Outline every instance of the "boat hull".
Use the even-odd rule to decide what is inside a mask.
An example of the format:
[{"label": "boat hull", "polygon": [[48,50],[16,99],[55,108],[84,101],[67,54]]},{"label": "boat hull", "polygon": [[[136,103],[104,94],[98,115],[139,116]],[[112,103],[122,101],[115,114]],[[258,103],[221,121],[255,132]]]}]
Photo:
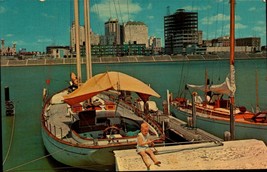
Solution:
[{"label": "boat hull", "polygon": [[[258,139],[264,141],[266,145],[267,143],[267,125],[258,123],[259,124],[251,124],[247,123],[235,122],[235,139],[239,140],[246,139]],[[205,116],[196,115],[196,127],[208,132],[220,138],[224,139],[225,135],[224,133],[227,131],[230,131],[230,120],[228,119],[222,120],[211,118],[210,119],[207,115]],[[187,118],[192,116],[191,114],[191,110],[180,109],[175,107],[171,106],[171,111],[175,116],[177,118],[185,122],[189,119]]]},{"label": "boat hull", "polygon": [[56,138],[51,137],[51,136],[43,127],[42,129],[42,136],[44,145],[46,149],[53,158],[63,164],[74,167],[85,169],[101,171],[114,171],[115,167],[115,160],[113,152],[113,150],[134,148],[136,146],[134,145],[128,145],[117,147],[94,148],[86,147],[80,147],[66,143],[63,142]]}]

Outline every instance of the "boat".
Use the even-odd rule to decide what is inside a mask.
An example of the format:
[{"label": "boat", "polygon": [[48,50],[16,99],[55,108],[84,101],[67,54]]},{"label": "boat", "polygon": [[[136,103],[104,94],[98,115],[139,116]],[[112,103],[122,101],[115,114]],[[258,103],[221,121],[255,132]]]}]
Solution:
[{"label": "boat", "polygon": [[[49,154],[56,160],[63,164],[77,168],[101,171],[115,171],[115,160],[113,150],[132,149],[136,148],[137,140],[137,136],[140,131],[141,123],[146,122],[149,124],[149,132],[153,140],[160,143],[164,140],[164,134],[160,125],[149,116],[159,111],[149,98],[152,96],[159,98],[161,96],[148,85],[138,79],[123,73],[115,71],[110,71],[97,74],[92,76],[89,68],[87,81],[83,83],[80,80],[80,69],[77,64],[77,76],[73,73],[71,73],[70,85],[49,97],[47,95],[48,91],[44,88],[43,95],[43,106],[41,116],[41,130],[44,145]],[[75,9],[77,14],[78,1],[74,0]],[[77,62],[79,59],[79,54],[77,51]],[[90,64],[86,65],[90,68]]]},{"label": "boat", "polygon": [[202,85],[186,84],[184,92],[190,92],[190,96],[179,96],[175,97],[170,94],[166,95],[170,98],[170,110],[173,115],[187,123],[188,126],[194,128],[199,128],[225,140],[254,139],[258,139],[263,141],[267,144],[267,111],[260,111],[256,112],[250,111],[244,106],[236,106],[234,99],[236,89],[235,80],[234,54],[235,42],[234,27],[235,29],[235,21],[234,17],[235,13],[235,4],[234,0],[230,0],[230,59],[230,69],[223,83],[215,84],[210,84],[207,75],[205,77],[205,84]]}]

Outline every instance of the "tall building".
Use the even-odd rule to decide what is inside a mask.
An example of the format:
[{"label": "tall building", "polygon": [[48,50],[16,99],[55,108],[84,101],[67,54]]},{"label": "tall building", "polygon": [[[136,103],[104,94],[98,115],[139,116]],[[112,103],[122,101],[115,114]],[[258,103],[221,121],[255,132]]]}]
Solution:
[{"label": "tall building", "polygon": [[[70,36],[70,40],[71,38],[70,43],[71,45],[70,46],[73,52],[75,49],[75,41],[76,43],[75,34],[75,26],[74,21],[71,28]],[[91,45],[96,45],[100,44],[100,36],[96,34],[93,33],[91,29],[90,31],[90,35]],[[80,46],[85,46],[85,28],[84,26],[80,26],[80,31],[79,35],[80,39]]]},{"label": "tall building", "polygon": [[123,40],[124,44],[129,44],[127,43],[134,44],[145,44],[147,48],[148,46],[148,27],[142,22],[136,22],[130,21],[125,24],[124,25],[122,31],[123,29]]},{"label": "tall building", "polygon": [[150,36],[148,40],[148,46],[151,47],[153,46],[153,42],[155,38],[155,36]]},{"label": "tall building", "polygon": [[[73,21],[71,29],[70,38],[71,39],[70,42],[71,45],[70,46],[73,52],[74,50],[75,52],[75,46],[76,48],[75,44],[76,40],[75,33],[75,24]],[[81,46],[85,44],[85,28],[84,26],[80,26],[79,30],[80,30],[79,34],[80,44]]]},{"label": "tall building", "polygon": [[162,51],[161,38],[155,38],[153,39],[152,48],[152,53],[154,54],[158,54],[162,53]]},{"label": "tall building", "polygon": [[165,53],[168,54],[178,54],[183,53],[186,47],[190,45],[197,45],[198,43],[198,13],[196,12],[187,12],[186,13],[184,9],[178,9],[175,13],[167,16],[164,16],[164,27],[165,49]]},{"label": "tall building", "polygon": [[105,23],[105,33],[106,41],[107,45],[119,45],[121,44],[120,35],[120,26],[117,19],[111,19],[111,18],[106,22]]}]

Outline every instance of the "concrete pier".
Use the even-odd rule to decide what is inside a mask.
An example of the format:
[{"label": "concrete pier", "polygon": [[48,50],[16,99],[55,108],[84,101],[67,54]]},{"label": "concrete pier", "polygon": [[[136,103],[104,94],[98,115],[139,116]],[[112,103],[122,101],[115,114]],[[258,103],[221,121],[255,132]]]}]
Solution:
[{"label": "concrete pier", "polygon": [[[267,148],[263,141],[252,139],[248,140],[242,140],[219,142],[213,142],[183,145],[168,146],[162,147],[156,147],[158,152],[156,155],[157,159],[161,162],[160,166],[153,165],[152,160],[150,169],[151,171],[164,170],[214,170],[229,169],[233,170],[252,169],[267,169]],[[116,164],[116,171],[146,171],[147,169],[140,155],[137,154],[135,149],[131,149],[127,150],[122,150],[114,151]]]}]

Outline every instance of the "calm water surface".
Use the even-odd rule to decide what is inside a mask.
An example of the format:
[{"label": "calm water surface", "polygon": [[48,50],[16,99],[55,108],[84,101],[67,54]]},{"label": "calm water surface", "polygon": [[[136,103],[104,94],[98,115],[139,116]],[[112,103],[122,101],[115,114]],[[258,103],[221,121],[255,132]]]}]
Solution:
[{"label": "calm water surface", "polygon": [[[76,65],[60,65],[56,66],[13,67],[1,67],[1,105],[3,148],[4,170],[21,171],[82,171],[68,168],[49,157],[45,158],[46,153],[42,141],[41,133],[40,118],[42,103],[42,90],[44,87],[48,88],[50,94],[60,90],[68,85],[70,72],[76,71]],[[109,71],[119,71],[135,77],[150,85],[157,92],[162,96],[159,99],[151,98],[157,102],[159,108],[162,109],[162,103],[166,96],[166,90],[169,89],[175,97],[186,83],[199,84],[204,84],[206,70],[212,83],[222,83],[229,72],[229,61],[192,61],[190,62],[169,62],[147,63],[104,64],[93,64],[93,74]],[[256,88],[258,88],[259,94],[259,106],[263,109],[267,109],[267,68],[266,59],[261,59],[257,60],[235,60],[236,74],[236,81],[237,89],[235,97],[237,106],[245,106],[250,109],[255,107],[256,99]],[[10,89],[10,98],[15,104],[16,113],[14,117],[8,117],[5,115],[4,96],[4,89],[7,85]],[[259,84],[256,86],[256,72],[257,71]],[[82,72],[85,79],[85,66],[83,66]],[[14,133],[11,138],[13,122],[14,122]],[[45,83],[48,78],[50,80],[50,84]],[[7,155],[9,149],[9,154]]]}]

